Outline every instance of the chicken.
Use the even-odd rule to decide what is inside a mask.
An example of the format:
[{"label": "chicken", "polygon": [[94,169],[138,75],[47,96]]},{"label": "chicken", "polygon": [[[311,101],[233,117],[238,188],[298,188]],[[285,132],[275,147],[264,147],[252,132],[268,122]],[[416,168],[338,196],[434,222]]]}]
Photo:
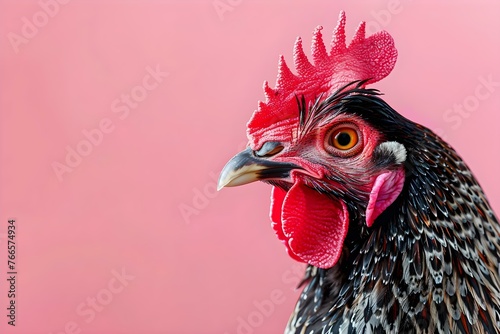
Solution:
[{"label": "chicken", "polygon": [[351,43],[345,46],[345,14],[341,12],[329,53],[324,45],[320,26],[313,33],[312,52],[313,64],[305,56],[300,37],[294,46],[294,59],[297,75],[292,72],[281,56],[276,88],[264,83],[266,102],[260,102],[248,125],[249,146],[227,163],[220,175],[219,188],[240,185],[259,180],[272,184],[270,216],[275,233],[293,259],[307,264],[302,293],[286,328],[287,333],[500,333],[500,225],[483,191],[467,166],[453,148],[430,130],[403,117],[382,100],[379,91],[367,87],[388,75],[395,65],[397,54],[392,37],[384,31],[365,38],[365,23],[360,24]]}]

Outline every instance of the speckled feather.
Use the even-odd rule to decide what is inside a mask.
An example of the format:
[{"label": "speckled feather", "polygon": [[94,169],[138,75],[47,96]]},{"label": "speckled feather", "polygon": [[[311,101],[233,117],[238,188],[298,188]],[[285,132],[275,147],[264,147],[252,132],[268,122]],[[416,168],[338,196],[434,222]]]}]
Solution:
[{"label": "speckled feather", "polygon": [[[407,150],[405,186],[399,197],[375,222],[371,228],[366,227],[364,201],[359,200],[363,195],[328,188],[327,183],[317,182],[314,186],[317,190],[344,200],[349,207],[350,225],[341,258],[335,266],[329,269],[321,269],[311,266],[307,268],[303,291],[287,326],[286,333],[324,333],[500,333],[500,226],[480,186],[465,163],[451,147],[431,131],[402,117],[380,98],[376,90],[362,89],[359,85],[355,89],[338,93],[319,103],[310,103],[310,110],[305,109],[306,102],[298,98],[302,130],[305,124],[314,125],[314,118],[333,118],[342,113],[353,114],[364,119],[376,128],[389,140],[401,143]],[[339,179],[347,188],[352,179]]]}]

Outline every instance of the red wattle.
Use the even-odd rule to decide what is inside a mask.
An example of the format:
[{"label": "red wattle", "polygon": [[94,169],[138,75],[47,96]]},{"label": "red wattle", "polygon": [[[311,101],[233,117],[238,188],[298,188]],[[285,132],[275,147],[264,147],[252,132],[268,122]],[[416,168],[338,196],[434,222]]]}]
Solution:
[{"label": "red wattle", "polygon": [[298,257],[289,249],[287,239],[283,233],[281,216],[282,212],[283,204],[287,192],[281,188],[273,186],[271,196],[271,209],[270,216],[272,223],[272,227],[276,234],[279,240],[283,242],[286,247],[287,252],[289,256],[298,261],[305,262],[300,258]]},{"label": "red wattle", "polygon": [[320,268],[330,268],[336,264],[341,254],[344,240],[347,234],[349,221],[347,207],[343,201],[333,199],[308,187],[298,179],[288,192],[275,187],[272,194],[271,218],[273,222],[273,227],[279,239],[283,241],[290,255],[297,260],[308,263]]}]

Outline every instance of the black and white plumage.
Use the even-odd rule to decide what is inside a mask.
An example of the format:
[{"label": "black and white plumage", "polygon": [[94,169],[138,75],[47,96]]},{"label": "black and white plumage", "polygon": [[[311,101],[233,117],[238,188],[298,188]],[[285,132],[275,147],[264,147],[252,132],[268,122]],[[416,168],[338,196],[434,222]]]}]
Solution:
[{"label": "black and white plumage", "polygon": [[302,284],[303,290],[286,328],[286,334],[444,333],[500,333],[500,225],[483,191],[465,163],[450,146],[430,130],[403,117],[384,101],[377,90],[365,88],[386,76],[393,68],[397,54],[391,36],[384,32],[365,38],[365,23],[360,24],[350,45],[345,44],[345,14],[341,12],[329,54],[322,41],[320,26],[314,31],[312,51],[313,65],[304,54],[301,40],[297,39],[294,50],[294,60],[298,74],[292,73],[281,57],[276,89],[264,84],[266,101],[261,103],[248,124],[249,146],[226,164],[219,179],[219,188],[240,185],[259,180],[272,184],[271,217],[273,230],[292,258],[309,264]]},{"label": "black and white plumage", "polygon": [[[363,95],[351,95],[339,102],[345,112],[358,113],[394,141],[402,144],[406,149],[406,182],[399,198],[380,216],[373,228],[367,229],[361,216],[351,222],[341,260],[331,269],[321,269],[311,266],[307,268],[304,289],[288,325],[286,333],[500,333],[500,226],[483,192],[468,167],[451,147],[431,131],[402,117],[382,100],[368,92]],[[346,197],[355,218],[361,204]]]}]

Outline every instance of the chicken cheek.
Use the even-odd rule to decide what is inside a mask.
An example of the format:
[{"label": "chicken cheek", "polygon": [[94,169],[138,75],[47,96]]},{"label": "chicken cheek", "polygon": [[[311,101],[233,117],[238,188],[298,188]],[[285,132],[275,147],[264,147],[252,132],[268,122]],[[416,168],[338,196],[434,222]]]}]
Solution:
[{"label": "chicken cheek", "polygon": [[349,219],[347,207],[343,201],[335,200],[304,185],[301,180],[297,180],[288,192],[275,187],[272,194],[271,218],[273,222],[273,227],[279,239],[284,242],[290,256],[298,260],[320,268],[329,268],[335,265],[340,257],[347,232]]}]

